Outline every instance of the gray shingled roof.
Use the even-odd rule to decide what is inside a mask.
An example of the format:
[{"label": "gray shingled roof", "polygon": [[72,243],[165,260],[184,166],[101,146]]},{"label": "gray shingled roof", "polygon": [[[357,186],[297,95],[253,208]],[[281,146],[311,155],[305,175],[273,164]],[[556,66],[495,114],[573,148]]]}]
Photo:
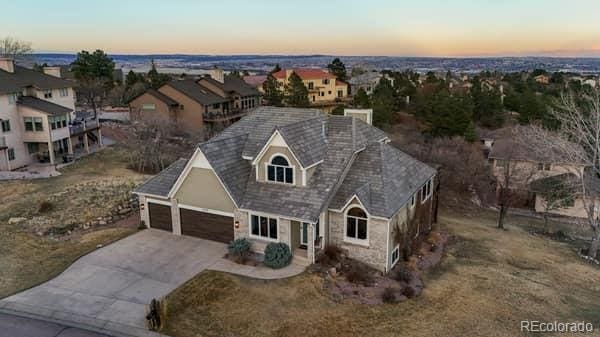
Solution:
[{"label": "gray shingled roof", "polygon": [[22,92],[24,88],[32,86],[42,90],[51,89],[56,89],[73,87],[73,83],[63,79],[45,74],[41,72],[36,71],[15,65],[13,74],[3,70],[0,70],[0,94]]},{"label": "gray shingled roof", "polygon": [[195,81],[191,79],[185,79],[183,80],[176,80],[169,82],[165,84],[171,87],[184,94],[190,98],[198,102],[203,105],[209,105],[219,103],[228,102],[229,99],[218,95],[200,85]]},{"label": "gray shingled roof", "polygon": [[437,172],[432,168],[388,144],[382,143],[370,143],[357,157],[332,201],[330,207],[336,209],[341,209],[355,194],[370,214],[388,218],[394,215],[410,198],[416,192]]},{"label": "gray shingled roof", "polygon": [[63,115],[72,112],[73,110],[57,104],[34,97],[28,96],[22,96],[18,98],[17,104],[23,106],[42,112],[49,115]]},{"label": "gray shingled roof", "polygon": [[260,95],[260,92],[255,88],[247,83],[242,79],[236,76],[230,75],[224,75],[224,84],[218,81],[209,76],[201,78],[208,81],[227,92],[235,92],[243,96],[255,96]]},{"label": "gray shingled roof", "polygon": [[177,106],[180,104],[179,103],[170,97],[156,90],[152,89],[149,89],[145,92],[147,93],[158,99],[164,103],[170,106]]},{"label": "gray shingled roof", "polygon": [[[259,107],[213,139],[198,145],[234,200],[239,208],[279,215],[312,222],[316,221],[325,207],[337,205],[356,193],[372,215],[390,217],[417,190],[434,174],[435,170],[383,142],[387,138],[383,132],[357,119],[341,116],[327,116],[318,110],[268,107]],[[306,187],[256,182],[256,171],[243,156],[254,157],[276,129],[280,130],[284,138],[295,154],[304,164],[322,161],[316,168]],[[323,136],[322,122],[326,122],[326,140]]]},{"label": "gray shingled roof", "polygon": [[133,193],[149,194],[157,196],[167,197],[168,194],[187,164],[188,159],[179,159],[157,175],[153,177],[135,189]]}]

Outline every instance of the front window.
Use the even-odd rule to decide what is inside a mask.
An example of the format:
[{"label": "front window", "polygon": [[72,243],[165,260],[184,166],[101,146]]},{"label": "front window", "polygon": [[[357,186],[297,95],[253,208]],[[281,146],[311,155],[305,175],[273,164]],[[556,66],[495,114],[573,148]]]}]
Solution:
[{"label": "front window", "polygon": [[346,238],[352,240],[367,240],[367,225],[368,221],[366,213],[360,208],[354,207],[347,212],[346,219]]},{"label": "front window", "polygon": [[12,93],[8,95],[8,101],[9,105],[11,105],[15,104],[18,98],[18,94],[14,93]]},{"label": "front window", "polygon": [[52,91],[50,90],[46,90],[48,91],[44,91],[44,98],[47,99],[51,99],[52,97]]},{"label": "front window", "polygon": [[28,153],[30,154],[34,154],[39,152],[39,143],[27,143]]},{"label": "front window", "polygon": [[391,263],[392,267],[398,262],[399,258],[399,245],[396,245],[392,252],[391,257]]},{"label": "front window", "polygon": [[422,187],[421,192],[421,198],[422,202],[423,202],[427,201],[432,194],[432,189],[433,185],[432,184],[432,180],[430,180]]},{"label": "front window", "polygon": [[49,122],[51,129],[55,129],[67,127],[68,119],[67,115],[62,115],[60,116],[55,116],[49,117]]},{"label": "front window", "polygon": [[8,157],[9,161],[14,161],[16,159],[15,152],[14,148],[10,148],[9,150],[8,148]]},{"label": "front window", "polygon": [[154,110],[156,109],[156,105],[154,104],[143,104],[142,106],[142,110]]},{"label": "front window", "polygon": [[1,123],[1,128],[3,132],[10,132],[11,130],[10,120],[2,120]]},{"label": "front window", "polygon": [[290,166],[288,160],[284,157],[280,155],[277,155],[272,158],[271,162],[267,166],[267,181],[274,182],[293,184],[293,167]]},{"label": "front window", "polygon": [[40,117],[24,117],[24,121],[25,131],[43,131],[43,125],[42,118]]},{"label": "front window", "polygon": [[67,88],[63,88],[59,90],[60,95],[61,97],[65,97],[69,96],[69,89]]},{"label": "front window", "polygon": [[322,82],[322,84],[326,85],[329,84],[329,79],[323,79]]},{"label": "front window", "polygon": [[261,238],[265,238],[271,240],[278,240],[278,222],[277,218],[272,218],[264,216],[255,215],[251,215],[251,236],[253,236]]},{"label": "front window", "polygon": [[416,195],[413,195],[411,198],[410,203],[410,207],[411,209],[415,207],[416,203]]}]

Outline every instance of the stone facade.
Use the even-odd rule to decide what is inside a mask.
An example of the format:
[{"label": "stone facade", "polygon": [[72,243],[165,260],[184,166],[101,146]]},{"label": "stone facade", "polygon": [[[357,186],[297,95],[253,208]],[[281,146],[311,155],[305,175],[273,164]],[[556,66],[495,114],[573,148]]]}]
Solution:
[{"label": "stone facade", "polygon": [[346,241],[345,238],[345,212],[347,209],[357,205],[356,203],[352,203],[341,212],[329,211],[329,243],[337,246],[346,251],[349,257],[363,262],[368,264],[374,268],[383,272],[387,271],[387,265],[386,261],[387,257],[388,237],[388,220],[370,217],[367,224],[367,235],[368,241],[364,245]]}]

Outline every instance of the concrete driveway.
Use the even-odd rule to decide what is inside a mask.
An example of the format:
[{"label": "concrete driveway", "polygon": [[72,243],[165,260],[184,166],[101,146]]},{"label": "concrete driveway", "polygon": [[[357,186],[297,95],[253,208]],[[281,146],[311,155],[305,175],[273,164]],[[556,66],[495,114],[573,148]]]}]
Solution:
[{"label": "concrete driveway", "polygon": [[226,244],[189,237],[178,236],[149,228],[82,257],[56,278],[38,286],[0,301],[0,309],[8,310],[46,318],[76,326],[94,327],[98,331],[117,331],[129,336],[145,336],[154,335],[146,332],[145,307],[152,299],[164,296],[198,273],[212,265],[223,266]]}]

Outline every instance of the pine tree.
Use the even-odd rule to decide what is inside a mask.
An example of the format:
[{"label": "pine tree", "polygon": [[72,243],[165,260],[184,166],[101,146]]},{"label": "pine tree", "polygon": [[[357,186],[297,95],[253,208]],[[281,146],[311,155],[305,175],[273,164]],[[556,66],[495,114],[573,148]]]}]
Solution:
[{"label": "pine tree", "polygon": [[392,122],[392,116],[395,103],[394,90],[390,81],[385,78],[382,78],[374,90],[371,99],[371,105],[373,109],[373,123],[378,126],[387,125]]},{"label": "pine tree", "polygon": [[286,101],[289,106],[296,107],[309,107],[308,90],[301,79],[294,71],[290,76],[288,80],[288,84],[286,88]]},{"label": "pine tree", "polygon": [[335,58],[327,67],[330,72],[334,75],[335,75],[337,79],[344,81],[346,80],[347,76],[346,72],[346,68],[344,64],[339,58]]},{"label": "pine tree", "polygon": [[151,63],[151,68],[147,75],[148,79],[150,83],[150,87],[154,89],[157,89],[169,81],[169,76],[165,74],[158,73],[154,60],[152,58]]},{"label": "pine tree", "polygon": [[280,89],[279,91],[277,80],[270,74],[267,77],[267,78],[263,84],[263,89],[265,93],[264,98],[268,103],[269,105],[276,106],[283,106],[283,95]]},{"label": "pine tree", "polygon": [[370,98],[366,92],[363,88],[359,88],[356,94],[354,95],[353,100],[353,105],[359,108],[370,108],[371,106]]}]

